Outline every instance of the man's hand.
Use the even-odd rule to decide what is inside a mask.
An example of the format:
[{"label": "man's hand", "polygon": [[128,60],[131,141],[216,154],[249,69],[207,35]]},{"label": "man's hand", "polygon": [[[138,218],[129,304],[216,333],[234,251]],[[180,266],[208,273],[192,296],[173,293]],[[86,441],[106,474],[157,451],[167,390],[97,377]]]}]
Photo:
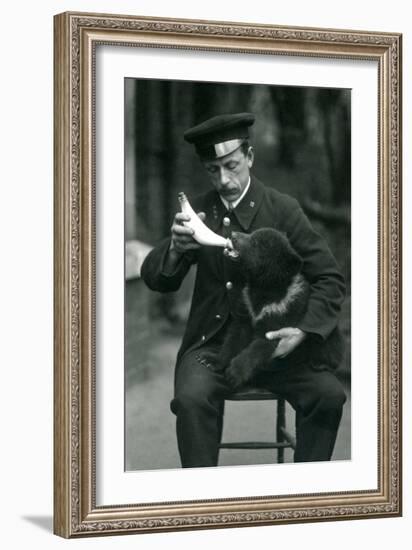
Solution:
[{"label": "man's hand", "polygon": [[[175,215],[171,229],[171,241],[170,250],[180,255],[190,250],[196,249],[200,247],[199,243],[197,243],[193,237],[193,230],[190,228],[183,225],[183,222],[190,221],[190,217],[187,215],[180,212]],[[201,212],[197,215],[203,220],[206,218],[205,213]]]},{"label": "man's hand", "polygon": [[276,331],[270,331],[265,334],[266,338],[270,340],[280,340],[271,358],[284,358],[296,348],[306,337],[306,333],[298,328],[290,327],[286,327]]},{"label": "man's hand", "polygon": [[[183,225],[183,221],[189,221],[190,217],[187,215],[180,212],[175,215],[171,229],[171,242],[163,269],[165,273],[173,273],[183,254],[188,251],[199,248],[200,246],[193,237],[193,230],[190,228]],[[205,213],[201,212],[197,214],[203,220],[206,218]]]}]

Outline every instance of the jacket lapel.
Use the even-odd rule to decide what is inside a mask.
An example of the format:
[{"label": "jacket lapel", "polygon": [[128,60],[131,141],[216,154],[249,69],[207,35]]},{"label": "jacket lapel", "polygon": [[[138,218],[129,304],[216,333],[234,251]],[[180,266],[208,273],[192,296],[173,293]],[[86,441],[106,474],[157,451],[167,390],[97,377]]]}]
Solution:
[{"label": "jacket lapel", "polygon": [[218,192],[212,192],[208,198],[207,203],[205,206],[206,216],[206,223],[213,231],[217,232],[222,225],[222,221],[227,211],[220,198]]},{"label": "jacket lapel", "polygon": [[[252,222],[258,211],[264,196],[265,191],[265,187],[258,179],[251,175],[251,184],[246,194],[242,200],[233,211],[233,214],[244,231],[248,231]],[[207,198],[207,204],[205,205],[206,217],[206,224],[214,231],[218,231],[222,224],[222,219],[228,212],[222,202],[217,192],[212,192]]]},{"label": "jacket lapel", "polygon": [[244,231],[248,231],[252,222],[258,211],[264,196],[265,187],[258,179],[251,175],[251,184],[245,196],[233,212]]}]

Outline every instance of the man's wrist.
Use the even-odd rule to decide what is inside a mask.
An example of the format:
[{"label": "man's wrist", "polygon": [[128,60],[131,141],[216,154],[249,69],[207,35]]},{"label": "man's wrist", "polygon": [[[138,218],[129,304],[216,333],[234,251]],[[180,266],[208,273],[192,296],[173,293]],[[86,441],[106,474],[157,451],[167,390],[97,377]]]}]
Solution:
[{"label": "man's wrist", "polygon": [[172,273],[175,269],[181,258],[183,254],[182,252],[177,251],[172,240],[167,253],[165,260],[164,267],[163,271],[167,273]]},{"label": "man's wrist", "polygon": [[169,252],[173,257],[174,258],[178,260],[184,255],[185,251],[178,250],[176,247],[174,240],[172,239],[170,243],[169,250]]}]

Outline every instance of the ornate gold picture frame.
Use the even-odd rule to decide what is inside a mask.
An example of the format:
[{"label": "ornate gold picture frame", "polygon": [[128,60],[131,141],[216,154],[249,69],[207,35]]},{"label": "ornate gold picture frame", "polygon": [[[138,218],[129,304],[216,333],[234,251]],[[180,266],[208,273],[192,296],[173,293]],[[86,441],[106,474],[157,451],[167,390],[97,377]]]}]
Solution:
[{"label": "ornate gold picture frame", "polygon": [[[55,16],[54,38],[55,88],[54,193],[55,225],[54,424],[54,532],[64,537],[111,534],[140,533],[331,520],[399,516],[401,512],[401,53],[402,35],[393,33],[283,27],[227,22],[182,20],[82,13],[64,13]],[[378,164],[376,168],[377,193],[376,234],[378,295],[376,301],[377,327],[377,349],[368,351],[376,358],[377,392],[377,413],[376,486],[333,492],[230,496],[181,500],[174,498],[142,502],[137,491],[134,503],[98,503],[96,497],[97,484],[96,409],[96,312],[98,308],[96,293],[96,241],[100,240],[96,227],[96,195],[100,190],[96,178],[96,78],[96,47],[106,46],[132,49],[147,48],[188,51],[196,58],[197,52],[219,52],[223,54],[281,56],[287,60],[293,57],[375,62],[377,69],[376,92],[378,109],[376,114],[378,132],[375,136]]]}]

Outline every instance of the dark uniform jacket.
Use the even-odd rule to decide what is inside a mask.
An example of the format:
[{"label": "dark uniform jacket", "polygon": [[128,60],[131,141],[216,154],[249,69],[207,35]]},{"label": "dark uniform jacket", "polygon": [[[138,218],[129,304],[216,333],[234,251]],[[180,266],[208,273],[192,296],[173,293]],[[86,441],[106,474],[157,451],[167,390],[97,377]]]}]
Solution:
[{"label": "dark uniform jacket", "polygon": [[[206,212],[206,224],[217,233],[229,237],[232,230],[250,232],[262,227],[273,227],[285,233],[293,246],[303,259],[303,272],[312,287],[308,310],[299,326],[301,330],[323,339],[336,327],[345,291],[344,280],[326,243],[313,229],[296,200],[273,189],[266,187],[252,175],[249,189],[237,207],[229,215],[216,191],[211,191],[191,202],[194,210]],[[189,318],[177,360],[186,352],[204,346],[221,330],[230,316],[238,310],[241,300],[242,277],[237,263],[224,256],[222,248],[205,246],[184,254],[173,273],[165,273],[164,262],[170,243],[169,237],[151,251],[143,263],[141,273],[146,284],[153,290],[163,292],[176,291],[193,263],[197,263],[197,273]]]}]

